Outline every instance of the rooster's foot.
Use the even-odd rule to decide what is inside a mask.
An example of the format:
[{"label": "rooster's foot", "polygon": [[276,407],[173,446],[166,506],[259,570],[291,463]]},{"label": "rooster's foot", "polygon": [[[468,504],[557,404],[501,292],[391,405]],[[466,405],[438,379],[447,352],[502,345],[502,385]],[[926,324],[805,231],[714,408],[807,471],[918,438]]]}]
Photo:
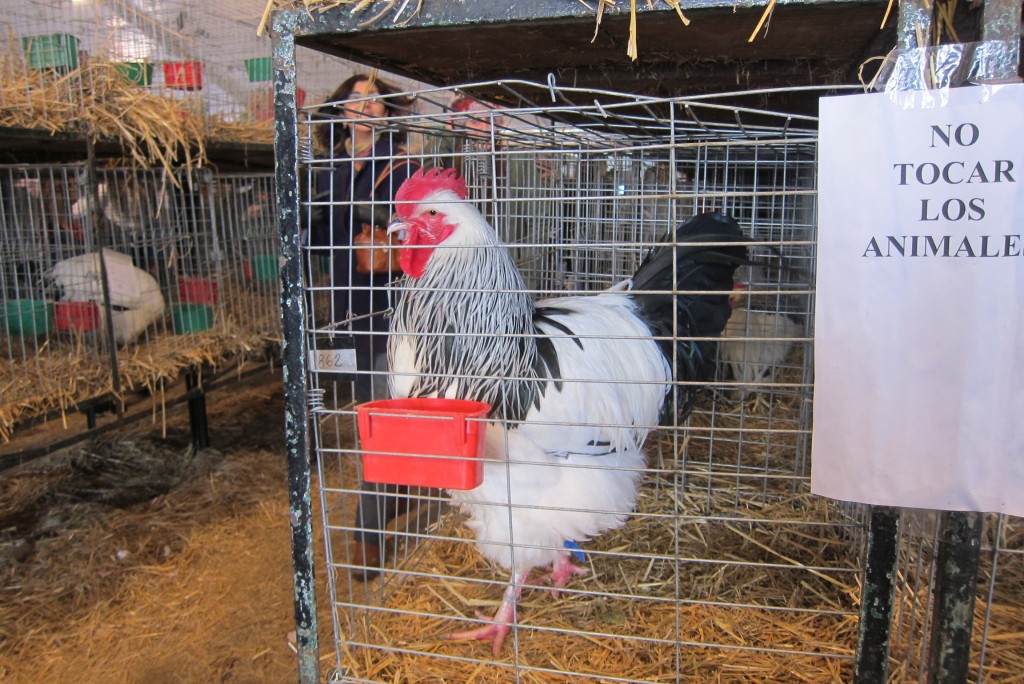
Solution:
[{"label": "rooster's foot", "polygon": [[[496,615],[493,621],[482,627],[475,629],[452,633],[445,637],[450,640],[475,640],[490,641],[492,645],[492,654],[496,657],[500,657],[504,641],[511,628],[510,623],[498,622],[499,617]],[[477,613],[477,617],[484,620],[490,620],[485,614]]]},{"label": "rooster's foot", "polygon": [[492,653],[496,658],[500,656],[503,644],[515,621],[516,604],[521,594],[523,582],[527,576],[523,574],[518,582],[507,587],[504,593],[502,602],[492,619],[477,611],[477,617],[490,623],[478,628],[449,634],[446,638],[450,640],[473,640],[492,641]]}]

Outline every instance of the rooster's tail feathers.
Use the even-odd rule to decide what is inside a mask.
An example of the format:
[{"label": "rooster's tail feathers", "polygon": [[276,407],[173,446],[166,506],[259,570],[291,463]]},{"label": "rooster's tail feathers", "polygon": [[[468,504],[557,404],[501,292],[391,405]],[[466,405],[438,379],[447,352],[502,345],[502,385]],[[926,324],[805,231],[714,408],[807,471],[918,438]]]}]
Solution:
[{"label": "rooster's tail feathers", "polygon": [[[715,341],[694,339],[718,337],[732,313],[727,298],[732,289],[735,269],[749,262],[746,246],[738,243],[746,240],[738,224],[731,217],[718,213],[706,213],[695,216],[677,228],[674,241],[657,246],[643,261],[633,277],[631,289],[641,315],[656,337],[665,338],[660,343],[670,364],[675,357],[677,378],[686,381],[707,381],[713,376]],[[696,389],[685,384],[681,389],[684,395],[684,407],[691,405]],[[700,293],[672,295],[673,291]]]}]

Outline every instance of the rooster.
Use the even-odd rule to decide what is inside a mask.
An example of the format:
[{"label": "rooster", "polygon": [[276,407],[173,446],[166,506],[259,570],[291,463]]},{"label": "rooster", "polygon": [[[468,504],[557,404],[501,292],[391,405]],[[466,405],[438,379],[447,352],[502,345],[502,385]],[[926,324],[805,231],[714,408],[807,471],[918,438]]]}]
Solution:
[{"label": "rooster", "polygon": [[677,229],[674,244],[661,245],[646,257],[630,280],[607,292],[534,301],[507,250],[475,206],[466,200],[466,184],[454,169],[433,169],[413,175],[396,193],[397,217],[388,230],[401,238],[400,262],[404,272],[388,345],[391,389],[394,397],[442,397],[483,401],[493,406],[485,440],[484,482],[474,490],[449,492],[453,501],[461,506],[483,556],[511,571],[512,580],[493,619],[479,614],[483,627],[453,634],[447,638],[490,640],[496,657],[516,618],[516,604],[534,569],[542,567],[556,592],[584,570],[572,563],[569,547],[623,524],[633,509],[645,463],[642,447],[649,431],[656,427],[675,386],[680,409],[688,412],[700,384],[714,374],[715,342],[730,315],[728,300],[736,267],[747,260],[742,234],[734,220],[718,213],[697,216]]}]

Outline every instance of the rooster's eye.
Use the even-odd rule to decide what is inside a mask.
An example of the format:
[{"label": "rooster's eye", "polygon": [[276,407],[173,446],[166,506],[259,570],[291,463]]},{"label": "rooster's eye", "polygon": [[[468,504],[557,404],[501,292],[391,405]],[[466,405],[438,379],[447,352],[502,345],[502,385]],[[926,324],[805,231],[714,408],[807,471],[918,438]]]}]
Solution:
[{"label": "rooster's eye", "polygon": [[429,215],[434,216],[436,216],[438,212],[435,210],[429,210]]}]

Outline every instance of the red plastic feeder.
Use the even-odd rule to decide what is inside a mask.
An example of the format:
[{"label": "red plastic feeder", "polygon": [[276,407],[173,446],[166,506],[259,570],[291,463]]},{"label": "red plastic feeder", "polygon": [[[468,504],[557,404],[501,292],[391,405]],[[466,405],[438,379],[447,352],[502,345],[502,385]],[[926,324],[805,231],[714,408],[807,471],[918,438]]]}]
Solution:
[{"label": "red plastic feeder", "polygon": [[483,451],[486,423],[478,420],[486,417],[492,407],[482,402],[451,399],[393,399],[365,403],[356,407],[358,427],[363,449],[363,479],[370,482],[462,490],[474,489],[483,482],[483,461],[478,457]]},{"label": "red plastic feeder", "polygon": [[54,320],[56,329],[60,331],[69,331],[88,332],[97,330],[100,325],[100,306],[94,301],[67,301],[65,302],[55,302],[54,307]]},{"label": "red plastic feeder", "polygon": [[217,283],[209,279],[189,276],[181,276],[178,280],[178,286],[179,296],[182,303],[193,304],[213,305],[217,303],[219,291]]},{"label": "red plastic feeder", "polygon": [[201,90],[203,84],[202,80],[203,64],[197,61],[188,61],[186,62],[167,62],[163,64],[164,80],[167,87],[190,91]]}]

